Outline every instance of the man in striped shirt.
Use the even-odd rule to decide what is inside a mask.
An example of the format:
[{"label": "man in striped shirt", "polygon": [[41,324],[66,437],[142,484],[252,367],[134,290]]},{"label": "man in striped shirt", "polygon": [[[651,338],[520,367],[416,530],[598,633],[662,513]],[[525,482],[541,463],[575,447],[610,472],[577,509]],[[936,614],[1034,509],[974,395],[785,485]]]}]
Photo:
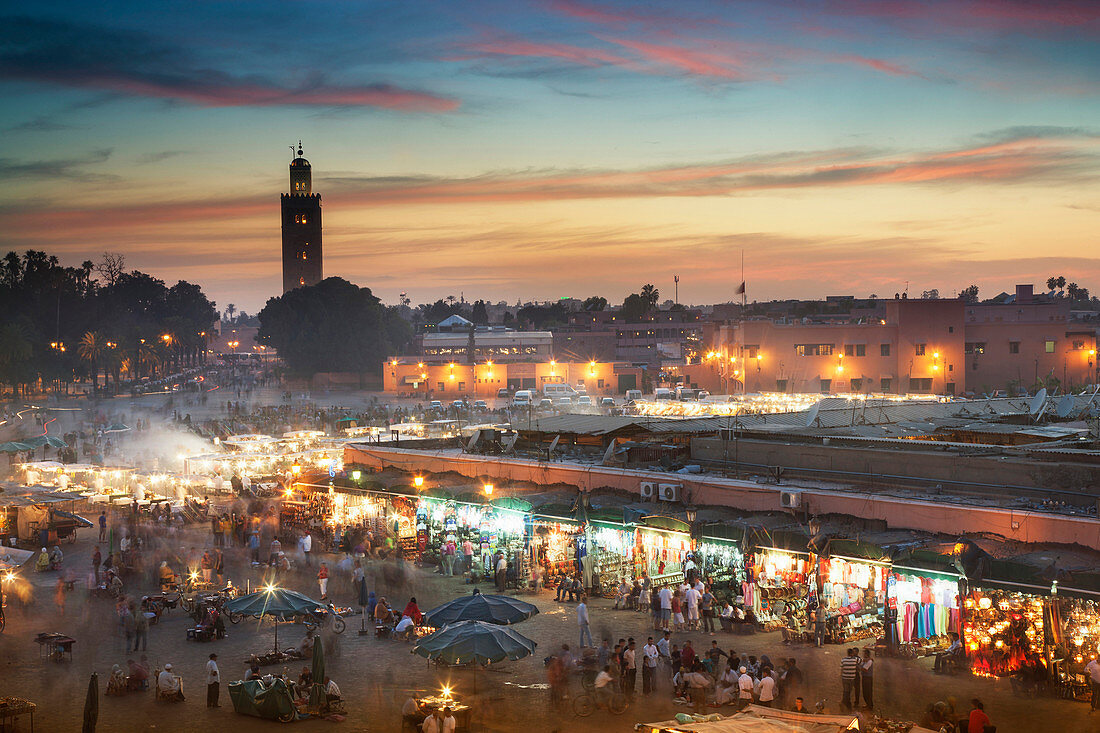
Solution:
[{"label": "man in striped shirt", "polygon": [[[855,685],[860,663],[857,650],[853,648],[847,649],[847,656],[842,659],[840,663],[841,667],[842,697],[845,710],[851,710],[853,706],[852,699],[852,693],[856,690]],[[856,702],[858,705],[858,692],[856,692]]]}]

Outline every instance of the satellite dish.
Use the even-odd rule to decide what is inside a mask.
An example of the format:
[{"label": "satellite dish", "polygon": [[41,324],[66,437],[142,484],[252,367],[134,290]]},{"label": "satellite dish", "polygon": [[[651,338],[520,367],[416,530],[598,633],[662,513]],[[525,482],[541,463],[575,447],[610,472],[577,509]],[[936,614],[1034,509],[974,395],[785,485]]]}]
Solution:
[{"label": "satellite dish", "polygon": [[808,411],[806,417],[806,427],[812,427],[818,419],[820,408],[820,402],[816,402]]},{"label": "satellite dish", "polygon": [[1047,396],[1047,392],[1046,388],[1042,388],[1031,400],[1029,406],[1029,413],[1033,416],[1038,416],[1043,409]]},{"label": "satellite dish", "polygon": [[1074,410],[1076,403],[1075,397],[1071,395],[1066,395],[1056,400],[1056,415],[1060,418],[1065,418]]}]

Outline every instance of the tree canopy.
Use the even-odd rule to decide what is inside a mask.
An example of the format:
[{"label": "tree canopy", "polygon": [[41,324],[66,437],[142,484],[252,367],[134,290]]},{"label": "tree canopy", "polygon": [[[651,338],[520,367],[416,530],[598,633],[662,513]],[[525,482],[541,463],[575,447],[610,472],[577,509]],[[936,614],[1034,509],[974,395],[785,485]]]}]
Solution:
[{"label": "tree canopy", "polygon": [[320,372],[364,372],[379,373],[383,359],[404,347],[411,337],[411,327],[394,309],[385,307],[369,288],[359,287],[341,278],[330,277],[313,286],[301,287],[269,300],[258,316],[260,323],[257,341],[276,349],[291,373],[309,378]]},{"label": "tree canopy", "polygon": [[0,310],[6,317],[0,333],[0,382],[20,387],[40,381],[70,382],[76,376],[95,374],[104,366],[118,378],[123,370],[131,377],[197,360],[205,352],[206,336],[217,317],[214,307],[198,286],[181,280],[169,289],[164,282],[140,271],[125,272],[123,256],[108,253],[100,266],[88,260],[77,267],[63,267],[57,257],[34,249],[21,254],[9,252],[0,261]]}]

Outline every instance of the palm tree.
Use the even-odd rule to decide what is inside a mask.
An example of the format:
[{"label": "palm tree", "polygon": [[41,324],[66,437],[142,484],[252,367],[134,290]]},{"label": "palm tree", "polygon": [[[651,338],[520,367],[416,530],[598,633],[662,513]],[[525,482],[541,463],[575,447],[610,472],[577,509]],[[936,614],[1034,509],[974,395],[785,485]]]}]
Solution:
[{"label": "palm tree", "polygon": [[232,321],[234,313],[238,310],[235,304],[229,303],[227,306],[225,311],[228,321]]},{"label": "palm tree", "polygon": [[647,302],[650,309],[654,308],[657,304],[659,297],[659,291],[653,284],[647,284],[642,287],[641,294],[642,298]]},{"label": "palm tree", "polygon": [[80,357],[91,363],[91,374],[93,382],[93,391],[97,393],[99,388],[98,379],[98,366],[107,347],[105,340],[99,332],[89,331],[83,335],[79,344],[78,351]]}]

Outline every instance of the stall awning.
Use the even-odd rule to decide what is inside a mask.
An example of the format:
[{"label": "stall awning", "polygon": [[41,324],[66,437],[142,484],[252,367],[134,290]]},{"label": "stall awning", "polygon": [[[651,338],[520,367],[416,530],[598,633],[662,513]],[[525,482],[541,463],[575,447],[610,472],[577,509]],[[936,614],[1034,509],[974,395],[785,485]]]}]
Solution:
[{"label": "stall awning", "polygon": [[690,527],[687,522],[673,517],[658,515],[651,515],[641,518],[640,526],[676,532],[689,533]]},{"label": "stall awning", "polygon": [[51,510],[55,516],[59,516],[74,520],[80,527],[93,527],[93,523],[85,518],[72,512],[58,509]]}]

